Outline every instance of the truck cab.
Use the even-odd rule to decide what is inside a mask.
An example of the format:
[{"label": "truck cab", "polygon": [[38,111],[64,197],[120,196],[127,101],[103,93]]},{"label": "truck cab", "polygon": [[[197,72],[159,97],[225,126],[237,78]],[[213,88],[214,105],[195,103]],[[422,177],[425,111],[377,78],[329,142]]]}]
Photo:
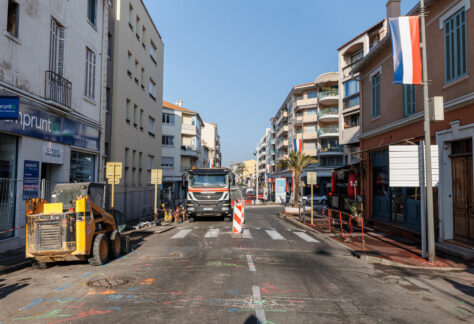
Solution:
[{"label": "truck cab", "polygon": [[230,221],[232,212],[231,201],[231,190],[234,180],[233,174],[227,169],[209,168],[211,169],[191,169],[185,176],[185,182],[187,194],[186,212],[189,219],[193,220],[201,216],[207,216],[224,217],[224,220]]}]

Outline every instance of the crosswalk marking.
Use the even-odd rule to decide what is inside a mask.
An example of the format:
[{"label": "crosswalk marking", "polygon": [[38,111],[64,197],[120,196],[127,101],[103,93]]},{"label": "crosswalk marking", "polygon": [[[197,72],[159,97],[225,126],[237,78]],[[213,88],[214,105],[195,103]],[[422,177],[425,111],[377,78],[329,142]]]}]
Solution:
[{"label": "crosswalk marking", "polygon": [[276,231],[274,230],[265,230],[270,237],[274,240],[287,240],[282,236]]},{"label": "crosswalk marking", "polygon": [[294,231],[293,233],[298,236],[302,239],[308,242],[310,242],[319,243],[319,241],[310,236],[303,232]]},{"label": "crosswalk marking", "polygon": [[173,239],[183,238],[187,236],[192,230],[193,229],[183,229],[181,230],[171,237]]},{"label": "crosswalk marking", "polygon": [[219,233],[219,229],[211,228],[206,232],[205,237],[205,238],[209,238],[218,237]]},{"label": "crosswalk marking", "polygon": [[252,236],[249,230],[250,229],[245,229],[247,228],[243,229],[242,235],[244,239],[245,238],[252,239]]}]

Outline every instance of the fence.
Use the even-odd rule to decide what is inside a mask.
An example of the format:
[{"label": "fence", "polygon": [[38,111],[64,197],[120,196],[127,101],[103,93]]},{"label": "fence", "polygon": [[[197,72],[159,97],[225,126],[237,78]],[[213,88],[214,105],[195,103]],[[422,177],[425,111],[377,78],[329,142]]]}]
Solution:
[{"label": "fence", "polygon": [[322,208],[322,223],[323,229],[327,229],[332,233],[338,233],[342,239],[349,239],[351,243],[355,241],[353,235],[355,233],[360,234],[363,248],[365,248],[364,229],[364,220],[363,216],[355,216],[348,213],[333,209],[327,208]]}]

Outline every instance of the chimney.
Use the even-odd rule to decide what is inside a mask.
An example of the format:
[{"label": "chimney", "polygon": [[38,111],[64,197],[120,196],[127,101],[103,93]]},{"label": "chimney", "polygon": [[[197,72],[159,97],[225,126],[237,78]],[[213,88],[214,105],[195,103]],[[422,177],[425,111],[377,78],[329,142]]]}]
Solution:
[{"label": "chimney", "polygon": [[387,12],[387,18],[395,17],[399,17],[401,14],[401,0],[388,0],[386,4]]},{"label": "chimney", "polygon": [[175,105],[181,107],[182,107],[183,103],[183,100],[182,99],[178,99],[180,100],[176,101]]}]

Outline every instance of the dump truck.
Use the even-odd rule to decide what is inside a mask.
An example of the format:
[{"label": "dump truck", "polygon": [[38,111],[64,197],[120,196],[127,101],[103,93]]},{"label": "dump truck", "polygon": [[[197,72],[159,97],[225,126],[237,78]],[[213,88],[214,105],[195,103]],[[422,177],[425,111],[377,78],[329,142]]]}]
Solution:
[{"label": "dump truck", "polygon": [[34,260],[42,267],[47,267],[48,263],[59,261],[67,261],[88,260],[91,265],[103,265],[111,258],[117,258],[123,253],[128,253],[130,249],[130,238],[122,234],[125,224],[123,215],[118,212],[105,210],[105,184],[86,182],[88,183],[77,183],[57,184],[53,189],[51,202],[38,198],[27,200],[26,205],[26,257]]},{"label": "dump truck", "polygon": [[191,169],[183,176],[185,185],[187,189],[186,204],[186,214],[190,221],[194,221],[195,217],[206,216],[211,216],[224,217],[224,221],[230,221],[232,216],[231,197],[233,187],[235,182],[233,174],[229,169],[206,168],[200,169]]}]

